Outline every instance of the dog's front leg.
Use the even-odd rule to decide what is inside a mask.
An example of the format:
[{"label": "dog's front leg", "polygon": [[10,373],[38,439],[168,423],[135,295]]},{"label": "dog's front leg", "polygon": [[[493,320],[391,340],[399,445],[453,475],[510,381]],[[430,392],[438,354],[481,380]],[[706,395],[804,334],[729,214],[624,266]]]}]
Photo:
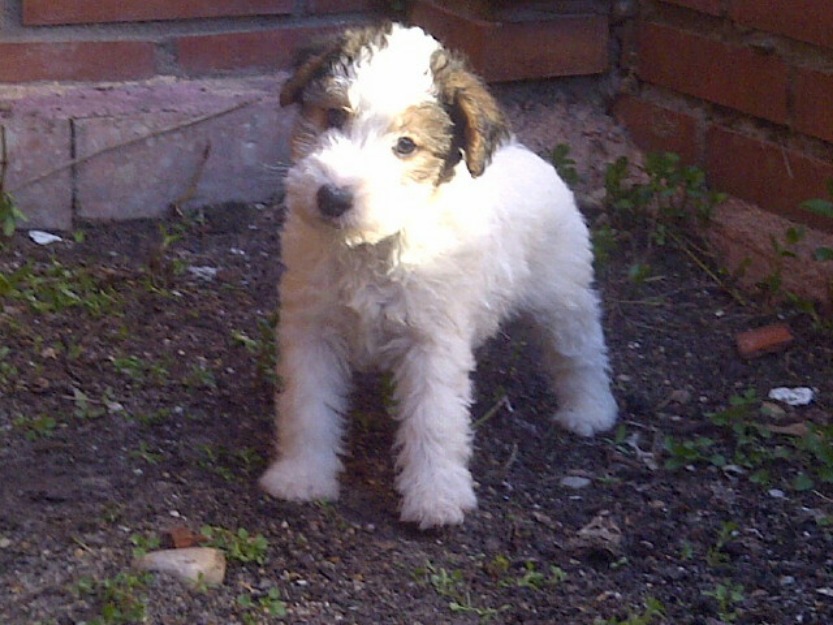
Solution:
[{"label": "dog's front leg", "polygon": [[338,456],[342,451],[343,421],[349,384],[349,371],[343,342],[329,327],[304,321],[294,322],[290,318],[282,320],[278,335],[279,363],[277,372],[284,388],[276,397],[277,416],[276,420],[278,456],[261,478],[260,485],[268,493],[277,498],[299,501],[322,499],[334,499],[338,497],[338,475],[343,466]]},{"label": "dog's front leg", "polygon": [[443,344],[417,345],[410,348],[395,370],[397,410],[401,422],[396,436],[396,446],[398,453],[396,486],[402,496],[401,521],[418,523],[419,528],[462,523],[465,512],[476,507],[471,475],[467,466],[471,453],[471,434],[469,411],[471,400],[470,372],[474,363],[469,344],[458,340]]}]

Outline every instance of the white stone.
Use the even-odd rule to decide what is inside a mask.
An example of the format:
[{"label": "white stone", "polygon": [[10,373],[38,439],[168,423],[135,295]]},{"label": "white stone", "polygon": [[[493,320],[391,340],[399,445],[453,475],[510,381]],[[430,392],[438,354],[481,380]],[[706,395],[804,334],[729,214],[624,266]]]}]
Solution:
[{"label": "white stone", "polygon": [[54,243],[63,241],[62,237],[40,230],[31,230],[27,233],[32,241],[39,245],[48,245]]},{"label": "white stone", "polygon": [[814,398],[814,393],[813,389],[806,387],[786,388],[788,387],[778,387],[770,390],[768,395],[769,399],[776,400],[791,406],[801,406],[806,405],[812,402]]},{"label": "white stone", "polygon": [[134,561],[134,566],[144,570],[168,573],[190,584],[204,584],[210,586],[215,586],[223,583],[226,569],[226,560],[224,555],[220,550],[204,547],[193,547],[189,548],[153,551],[138,558]]}]

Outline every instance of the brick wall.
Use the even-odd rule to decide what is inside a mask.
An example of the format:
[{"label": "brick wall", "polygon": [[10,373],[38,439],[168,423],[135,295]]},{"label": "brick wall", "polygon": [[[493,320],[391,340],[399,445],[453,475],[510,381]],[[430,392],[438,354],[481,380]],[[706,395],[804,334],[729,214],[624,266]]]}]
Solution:
[{"label": "brick wall", "polygon": [[[298,45],[315,36],[393,15],[392,7],[406,4],[389,0],[0,0],[0,137],[7,147],[4,186],[27,217],[26,227],[68,229],[80,221],[158,217],[174,206],[181,207],[271,200],[279,190],[279,166],[287,161],[292,111],[280,108],[277,95]],[[493,80],[604,72],[607,68],[609,0],[499,1],[499,23],[487,23],[475,14],[472,24],[453,32],[474,35],[456,43],[474,43],[472,58]],[[409,0],[408,6],[444,8],[448,2]],[[485,46],[483,27],[489,30]],[[495,42],[497,32],[505,41]]]},{"label": "brick wall", "polygon": [[342,27],[358,15],[375,12],[387,4],[379,0],[0,0],[0,82],[17,83],[48,80],[69,81],[115,81],[144,79],[158,74],[188,77],[235,73],[251,73],[285,67],[298,43],[317,33]]},{"label": "brick wall", "polygon": [[645,149],[678,151],[687,161],[705,167],[712,185],[783,216],[833,232],[833,222],[802,211],[798,204],[812,197],[826,197],[826,181],[833,178],[833,7],[830,0],[642,0],[631,49],[624,63],[636,79],[616,103],[616,111]]}]

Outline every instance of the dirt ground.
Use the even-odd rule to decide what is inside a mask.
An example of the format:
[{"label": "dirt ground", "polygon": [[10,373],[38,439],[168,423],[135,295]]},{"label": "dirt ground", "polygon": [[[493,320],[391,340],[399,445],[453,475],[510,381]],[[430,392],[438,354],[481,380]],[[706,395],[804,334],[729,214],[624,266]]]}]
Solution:
[{"label": "dirt ground", "polygon": [[[480,505],[461,527],[423,533],[397,521],[391,454],[392,420],[385,414],[383,381],[367,376],[357,384],[342,499],[332,504],[301,505],[275,501],[259,493],[255,483],[272,451],[273,350],[271,337],[280,268],[280,202],[273,206],[227,205],[183,217],[81,228],[61,242],[39,247],[23,231],[0,244],[0,624],[144,623],[163,624],[301,623],[414,624],[464,623],[585,624],[820,624],[833,622],[833,351],[831,335],[807,316],[736,301],[685,255],[668,248],[652,257],[650,275],[633,276],[634,257],[617,247],[597,267],[621,420],[618,429],[588,441],[554,428],[546,417],[555,409],[522,328],[512,324],[478,353],[474,473]],[[576,91],[514,89],[500,93],[523,138],[546,145],[571,144],[591,222],[597,220],[603,164],[632,149],[604,113],[602,99],[585,98]],[[190,588],[164,575],[144,575],[130,566],[136,552],[166,546],[173,527],[211,534],[230,560],[223,585]],[[748,361],[737,356],[734,335],[776,321],[787,321],[797,339],[789,350]],[[814,402],[793,408],[766,398],[770,389],[783,386],[815,388]]]}]

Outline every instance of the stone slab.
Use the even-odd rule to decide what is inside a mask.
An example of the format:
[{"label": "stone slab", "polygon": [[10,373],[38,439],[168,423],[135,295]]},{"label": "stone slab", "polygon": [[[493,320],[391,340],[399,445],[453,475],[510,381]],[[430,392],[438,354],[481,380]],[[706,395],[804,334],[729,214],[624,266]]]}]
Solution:
[{"label": "stone slab", "polygon": [[278,193],[278,176],[271,167],[288,158],[287,144],[288,126],[281,121],[276,102],[267,100],[255,102],[227,114],[205,118],[230,108],[224,106],[213,112],[195,116],[177,111],[157,111],[121,117],[97,117],[75,121],[77,156],[85,161],[77,166],[77,216],[90,220],[106,220],[161,216],[175,203],[185,207],[234,201],[267,201]]},{"label": "stone slab", "polygon": [[70,123],[65,119],[49,119],[30,116],[19,118],[0,119],[0,130],[5,138],[8,162],[4,184],[5,190],[11,194],[17,206],[28,218],[19,225],[24,228],[54,229],[65,230],[72,226],[72,193],[70,168],[56,169],[70,160],[71,148]]},{"label": "stone slab", "polygon": [[[185,199],[184,207],[207,204],[268,201],[278,194],[281,165],[289,159],[288,137],[295,113],[279,107],[278,94],[284,75],[200,80],[158,79],[129,83],[77,86],[56,85],[0,87],[0,124],[7,136],[10,164],[6,184],[30,218],[25,227],[71,229],[74,219],[111,220],[162,216],[172,203]],[[45,174],[45,179],[15,192],[15,187]]]}]

